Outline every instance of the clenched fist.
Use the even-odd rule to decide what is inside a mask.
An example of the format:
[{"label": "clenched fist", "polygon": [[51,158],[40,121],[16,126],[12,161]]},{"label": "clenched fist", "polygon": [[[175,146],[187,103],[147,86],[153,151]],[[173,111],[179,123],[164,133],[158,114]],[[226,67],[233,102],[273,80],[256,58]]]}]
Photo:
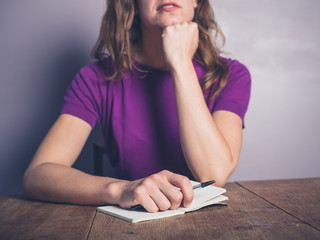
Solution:
[{"label": "clenched fist", "polygon": [[199,38],[199,34],[198,25],[193,22],[185,22],[183,23],[169,26],[164,28],[162,36],[163,38],[163,46],[166,59],[168,65],[170,69],[174,69],[186,63],[190,63],[191,62],[194,54],[198,47]]}]

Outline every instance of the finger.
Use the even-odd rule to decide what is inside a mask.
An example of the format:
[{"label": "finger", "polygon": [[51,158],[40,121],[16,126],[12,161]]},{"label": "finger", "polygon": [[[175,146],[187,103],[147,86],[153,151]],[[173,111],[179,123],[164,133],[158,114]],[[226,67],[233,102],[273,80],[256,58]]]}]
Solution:
[{"label": "finger", "polygon": [[149,212],[157,212],[159,209],[156,203],[154,202],[149,193],[146,189],[145,187],[140,185],[139,187],[135,188],[135,190],[133,192],[133,196],[134,200],[131,206],[134,205],[140,204]]},{"label": "finger", "polygon": [[184,207],[188,207],[191,203],[193,199],[194,193],[191,182],[190,181],[187,177],[169,172],[168,177],[169,182],[175,186],[180,188],[181,192],[183,196],[183,205]]},{"label": "finger", "polygon": [[151,213],[154,213],[159,211],[159,208],[152,198],[149,196],[147,197],[146,197],[142,200],[140,204],[144,207],[144,209]]},{"label": "finger", "polygon": [[150,196],[158,208],[159,209],[162,211],[166,210],[170,208],[171,208],[171,202],[168,198],[168,196],[161,191],[160,192],[160,188],[158,191],[151,193],[150,192]]},{"label": "finger", "polygon": [[170,209],[176,209],[180,206],[183,199],[183,195],[181,191],[170,183],[169,183],[164,186],[163,185],[160,189],[166,197],[170,202]]},{"label": "finger", "polygon": [[[157,174],[154,174],[143,180],[142,184],[136,189],[136,198],[140,200],[142,205],[148,204],[147,208],[146,209],[148,210],[150,206],[150,208],[154,208],[154,206],[149,205],[150,203],[149,198],[152,199],[153,203],[157,206],[157,210],[155,211],[162,210],[166,210],[170,208],[171,207],[171,203],[164,193],[160,190],[160,186],[165,184],[163,182],[163,177]],[[148,203],[144,203],[143,196],[148,196]],[[167,180],[164,181],[167,182]]]},{"label": "finger", "polygon": [[172,194],[167,194],[169,193],[176,188],[170,184],[167,179],[166,175],[161,172],[160,173],[154,174],[144,181],[144,185],[151,197],[161,211],[166,210],[170,208],[172,204],[170,199],[172,199]]}]

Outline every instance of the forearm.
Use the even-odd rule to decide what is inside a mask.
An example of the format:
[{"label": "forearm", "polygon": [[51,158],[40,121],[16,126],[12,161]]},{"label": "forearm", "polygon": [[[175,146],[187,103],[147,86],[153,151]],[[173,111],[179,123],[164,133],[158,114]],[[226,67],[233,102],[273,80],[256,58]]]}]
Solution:
[{"label": "forearm", "polygon": [[180,66],[172,70],[174,81],[176,101],[179,124],[180,138],[183,151],[186,161],[192,173],[197,180],[202,181],[212,179],[216,179],[218,185],[224,185],[226,181],[234,169],[235,168],[230,149],[226,141],[214,121],[211,114],[208,109],[203,96],[203,93],[193,66],[191,61],[188,63]]},{"label": "forearm", "polygon": [[90,175],[70,167],[52,163],[43,163],[26,171],[23,182],[25,194],[31,198],[47,201],[64,202],[78,204],[88,204],[92,205],[111,204],[116,204],[118,200],[110,189],[110,183],[121,181],[119,180],[105,177],[101,177]]}]

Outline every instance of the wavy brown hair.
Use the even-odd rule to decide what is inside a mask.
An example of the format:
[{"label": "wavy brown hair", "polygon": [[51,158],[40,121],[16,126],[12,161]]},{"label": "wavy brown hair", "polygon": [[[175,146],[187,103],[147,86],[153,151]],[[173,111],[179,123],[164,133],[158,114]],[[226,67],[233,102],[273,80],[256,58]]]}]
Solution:
[{"label": "wavy brown hair", "polygon": [[[133,62],[132,51],[133,47],[140,41],[141,35],[141,30],[140,19],[136,12],[138,6],[136,0],[107,0],[107,9],[102,20],[99,37],[92,51],[92,55],[101,62],[107,56],[111,56],[114,64],[114,68],[111,73],[104,77],[108,80],[118,79],[124,76],[129,71],[132,75],[134,66]],[[199,30],[199,46],[195,53],[194,57],[197,62],[205,68],[207,72],[203,78],[202,85],[203,91],[208,90],[210,97],[214,97],[218,95],[226,84],[229,72],[227,63],[220,58],[220,51],[217,45],[217,40],[220,35],[224,44],[225,38],[218,26],[215,20],[213,11],[208,0],[198,0],[198,5],[195,10],[194,21],[198,24]],[[215,89],[211,88],[216,81],[219,81]]]}]

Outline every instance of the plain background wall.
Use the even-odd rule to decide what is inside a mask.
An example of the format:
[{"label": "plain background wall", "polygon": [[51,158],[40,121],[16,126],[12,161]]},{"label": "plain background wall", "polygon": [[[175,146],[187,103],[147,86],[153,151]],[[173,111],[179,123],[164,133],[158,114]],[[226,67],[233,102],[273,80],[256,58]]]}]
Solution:
[{"label": "plain background wall", "polygon": [[[228,56],[238,59],[248,67],[252,76],[252,94],[248,112],[245,120],[244,143],[239,166],[229,181],[246,180],[315,177],[320,177],[320,129],[319,125],[320,121],[319,93],[320,89],[320,52],[318,41],[320,37],[319,22],[320,1],[316,0],[284,0],[280,1],[254,0],[213,0],[216,17],[227,38],[224,50],[230,52]],[[98,35],[100,21],[105,8],[105,0],[57,0],[53,1],[31,0],[0,0],[0,107],[1,111],[0,126],[0,194],[22,193],[21,183],[23,174],[39,144],[59,114],[63,96],[71,80],[81,67],[91,62],[90,51]],[[91,135],[75,167],[91,173],[93,169],[92,154],[92,142],[102,140],[98,125]]]}]

